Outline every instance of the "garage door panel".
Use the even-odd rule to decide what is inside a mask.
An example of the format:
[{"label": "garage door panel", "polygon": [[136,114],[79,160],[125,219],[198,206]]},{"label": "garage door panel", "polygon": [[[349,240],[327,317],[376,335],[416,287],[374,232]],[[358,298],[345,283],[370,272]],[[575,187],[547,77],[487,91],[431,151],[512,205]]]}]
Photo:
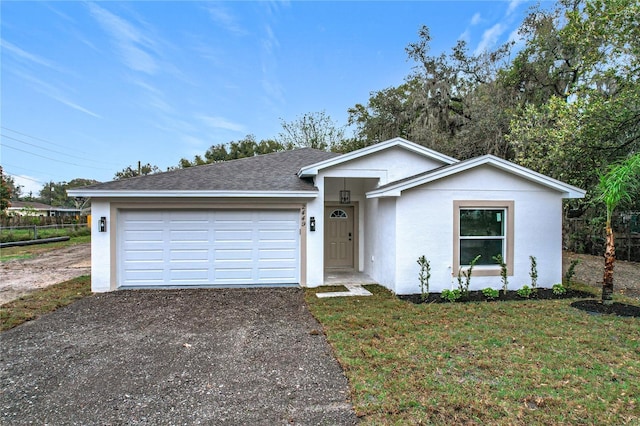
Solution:
[{"label": "garage door panel", "polygon": [[247,248],[245,249],[215,249],[215,258],[217,262],[232,261],[244,261],[253,262],[253,248]]},{"label": "garage door panel", "polygon": [[124,241],[129,242],[134,244],[138,244],[150,242],[163,242],[163,232],[158,230],[129,230],[124,233]]},{"label": "garage door panel", "polygon": [[295,211],[166,211],[162,212],[124,211],[119,214],[119,245],[122,258],[119,263],[119,283],[124,286],[242,286],[280,284],[295,284],[299,282],[299,213]]},{"label": "garage door panel", "polygon": [[279,242],[287,242],[293,244],[297,243],[297,231],[284,229],[262,229],[258,231],[258,237],[260,242],[268,242],[272,241]]},{"label": "garage door panel", "polygon": [[272,268],[266,267],[258,269],[258,276],[260,280],[264,281],[279,282],[283,280],[290,279],[296,274],[296,268],[294,267],[289,268],[275,267]]},{"label": "garage door panel", "polygon": [[204,262],[208,262],[209,254],[209,250],[205,248],[203,249],[170,249],[170,261],[185,261]]},{"label": "garage door panel", "polygon": [[297,260],[296,249],[259,249],[259,257],[261,262],[268,261],[293,262],[294,264]]},{"label": "garage door panel", "polygon": [[152,261],[163,262],[163,250],[136,250],[132,249],[127,251],[127,262],[131,263],[136,262],[140,262],[145,261],[147,262]]},{"label": "garage door panel", "polygon": [[205,267],[206,268],[196,269],[194,266],[189,268],[171,268],[170,273],[170,277],[171,281],[175,283],[182,282],[194,282],[207,283],[209,279],[209,269]]},{"label": "garage door panel", "polygon": [[140,264],[136,264],[132,269],[127,270],[127,280],[141,282],[163,282],[164,269],[154,269],[149,267],[142,269],[136,269]]},{"label": "garage door panel", "polygon": [[249,283],[253,283],[253,268],[251,267],[242,268],[241,266],[237,268],[215,268],[215,277],[216,281],[232,283],[237,284],[238,281],[243,281]]},{"label": "garage door panel", "polygon": [[201,230],[171,230],[169,235],[171,242],[197,243],[208,243],[209,237],[209,232],[205,229]]},{"label": "garage door panel", "polygon": [[253,230],[241,229],[215,229],[214,232],[214,241],[216,244],[223,243],[238,243],[242,242],[249,243],[253,243]]}]

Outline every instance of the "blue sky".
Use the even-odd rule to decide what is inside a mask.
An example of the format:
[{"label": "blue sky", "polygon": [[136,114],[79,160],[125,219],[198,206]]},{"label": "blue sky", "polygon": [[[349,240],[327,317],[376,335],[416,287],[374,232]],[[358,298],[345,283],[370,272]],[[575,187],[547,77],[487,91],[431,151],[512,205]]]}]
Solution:
[{"label": "blue sky", "polygon": [[514,0],[510,1],[315,2],[301,1],[279,2],[112,1],[98,2],[1,2],[1,141],[0,164],[17,182],[35,194],[48,181],[60,182],[80,178],[110,181],[116,172],[139,161],[161,167],[176,166],[180,158],[203,154],[210,145],[241,139],[251,133],[259,140],[278,137],[282,120],[291,121],[308,112],[326,111],[338,124],[346,124],[348,107],[367,102],[370,92],[401,84],[413,66],[403,49],[416,40],[419,27],[427,24],[432,34],[431,52],[435,55],[448,50],[461,38],[466,39],[472,52],[490,49],[512,37],[532,2]]}]

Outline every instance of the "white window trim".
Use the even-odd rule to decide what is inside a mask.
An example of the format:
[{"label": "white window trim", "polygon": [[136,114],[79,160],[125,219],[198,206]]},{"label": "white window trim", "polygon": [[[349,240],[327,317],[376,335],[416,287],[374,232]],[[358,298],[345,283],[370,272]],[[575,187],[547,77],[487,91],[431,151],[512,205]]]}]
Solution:
[{"label": "white window trim", "polygon": [[[453,218],[454,222],[453,237],[453,266],[452,273],[456,276],[461,268],[460,261],[460,210],[477,209],[504,209],[506,225],[504,231],[505,236],[497,237],[504,240],[503,250],[509,276],[514,275],[514,201],[460,200],[454,200],[453,205]],[[474,267],[473,274],[477,276],[500,276],[500,265],[478,265]],[[468,265],[462,265],[462,271],[468,270]],[[477,238],[483,239],[492,238],[482,236]],[[473,237],[465,237],[465,239],[473,239]]]}]

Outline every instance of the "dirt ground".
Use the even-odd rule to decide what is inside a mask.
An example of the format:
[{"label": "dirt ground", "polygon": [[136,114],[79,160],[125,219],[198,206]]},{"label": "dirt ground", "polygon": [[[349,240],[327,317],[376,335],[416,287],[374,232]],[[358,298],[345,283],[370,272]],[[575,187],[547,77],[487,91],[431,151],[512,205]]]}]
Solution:
[{"label": "dirt ground", "polygon": [[321,326],[307,310],[302,289],[292,288],[282,289],[265,288],[252,290],[234,289],[144,290],[103,293],[87,297],[37,320],[28,322],[0,334],[0,425],[10,425],[352,425],[358,422],[349,401],[348,383],[325,338]]},{"label": "dirt ground", "polygon": [[38,254],[31,258],[25,259],[14,259],[0,264],[0,305],[23,296],[33,290],[51,285],[84,275],[89,275],[91,271],[91,257],[90,242],[66,247]]},{"label": "dirt ground", "polygon": [[[601,288],[603,279],[604,265],[604,258],[600,256],[596,256],[567,252],[563,252],[563,274],[566,272],[573,260],[579,260],[578,264],[575,268],[575,275],[573,280]],[[640,263],[623,261],[617,260],[614,265],[614,293],[623,294],[630,297],[640,298]]]}]

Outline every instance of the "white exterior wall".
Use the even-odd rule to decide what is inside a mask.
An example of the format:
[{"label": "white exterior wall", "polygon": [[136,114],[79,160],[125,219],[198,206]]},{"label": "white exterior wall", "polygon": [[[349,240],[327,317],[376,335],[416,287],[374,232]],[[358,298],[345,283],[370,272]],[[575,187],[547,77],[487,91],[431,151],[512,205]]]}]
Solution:
[{"label": "white exterior wall", "polygon": [[391,290],[396,290],[397,277],[397,248],[398,244],[397,231],[397,223],[396,198],[378,200],[378,223],[376,228],[375,243],[375,249],[373,253],[372,252],[374,269],[372,278]]},{"label": "white exterior wall", "polygon": [[318,174],[318,179],[320,176],[329,177],[346,177],[379,178],[379,185],[384,185],[390,182],[398,180],[431,170],[445,165],[443,163],[423,156],[400,147],[394,147],[389,149],[374,153],[327,169]]},{"label": "white exterior wall", "polygon": [[346,189],[351,190],[351,200],[358,205],[358,270],[366,273],[378,282],[391,286],[395,281],[395,200],[385,200],[379,204],[377,200],[366,199],[365,192],[384,184],[443,166],[444,163],[407,150],[401,147],[395,147],[322,170],[315,176],[315,184],[319,191],[319,197],[308,204],[308,216],[316,218],[316,232],[308,231],[307,246],[307,286],[312,287],[322,285],[324,280],[324,206],[326,202],[339,202],[339,191],[344,188],[346,178]]},{"label": "white exterior wall", "polygon": [[[431,264],[430,292],[439,292],[445,289],[457,288],[457,271],[452,271],[453,256],[454,200],[487,200],[514,201],[514,267],[508,279],[509,289],[514,290],[530,284],[530,254],[538,258],[538,287],[550,287],[562,280],[562,194],[486,166],[403,192],[396,202],[397,214],[397,258],[395,291],[399,294],[412,294],[420,292],[418,277],[419,268],[416,261],[419,256],[425,255]],[[474,276],[471,280],[470,290],[480,290],[487,287],[501,289],[501,276]]]},{"label": "white exterior wall", "polygon": [[[110,203],[97,199],[93,199],[91,207],[92,222],[91,237],[91,290],[94,292],[107,292],[111,290],[110,286],[111,280],[111,262],[112,258],[111,253],[111,234],[116,231],[115,222],[111,220],[110,209]],[[106,217],[107,232],[99,232],[100,217]]]},{"label": "white exterior wall", "polygon": [[[324,179],[316,179],[315,184],[319,191],[318,197],[312,200],[307,203],[307,226],[306,230],[307,234],[306,245],[307,243],[306,264],[306,271],[307,275],[306,284],[307,287],[315,287],[323,285],[324,281],[324,199]],[[315,218],[316,230],[312,232],[310,229],[309,222],[313,216]]]}]

